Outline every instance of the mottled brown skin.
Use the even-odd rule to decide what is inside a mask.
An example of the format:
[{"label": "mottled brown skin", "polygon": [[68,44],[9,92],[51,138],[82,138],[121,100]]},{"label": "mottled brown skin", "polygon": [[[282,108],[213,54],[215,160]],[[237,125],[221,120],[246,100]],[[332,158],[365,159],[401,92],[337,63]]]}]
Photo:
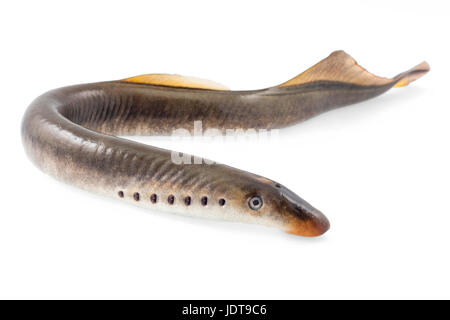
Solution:
[{"label": "mottled brown skin", "polygon": [[[88,190],[139,203],[184,214],[263,224],[280,228],[295,235],[310,236],[321,235],[329,229],[329,222],[325,216],[291,191],[271,180],[221,164],[176,164],[172,162],[170,151],[119,138],[114,135],[143,135],[170,134],[174,128],[184,128],[192,132],[194,121],[202,120],[203,129],[214,128],[224,129],[231,128],[280,128],[294,124],[335,108],[372,98],[388,90],[404,77],[382,85],[360,85],[353,83],[320,80],[298,85],[251,91],[225,91],[176,87],[116,81],[79,85],[57,89],[44,94],[32,102],[23,119],[22,128],[23,144],[28,155],[34,163],[44,171],[66,182]],[[252,210],[247,202],[254,196],[261,196],[264,205],[258,210]],[[208,204],[203,206],[201,198],[207,196]]]}]

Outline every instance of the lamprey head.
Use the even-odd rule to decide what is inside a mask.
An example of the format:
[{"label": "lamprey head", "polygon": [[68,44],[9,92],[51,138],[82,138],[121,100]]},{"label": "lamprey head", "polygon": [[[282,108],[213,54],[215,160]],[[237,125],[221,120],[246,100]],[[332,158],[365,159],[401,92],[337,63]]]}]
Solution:
[{"label": "lamprey head", "polygon": [[319,236],[326,232],[331,225],[325,215],[287,188],[278,185],[280,189],[280,192],[285,213],[288,218],[288,222],[285,231],[296,235],[309,236]]},{"label": "lamprey head", "polygon": [[262,223],[278,227],[289,233],[301,236],[313,237],[322,235],[329,229],[330,225],[328,220],[323,214],[293,192],[285,187],[268,179],[261,178],[257,184],[253,184],[252,188],[247,191],[242,201],[245,205],[248,213],[260,219]]}]

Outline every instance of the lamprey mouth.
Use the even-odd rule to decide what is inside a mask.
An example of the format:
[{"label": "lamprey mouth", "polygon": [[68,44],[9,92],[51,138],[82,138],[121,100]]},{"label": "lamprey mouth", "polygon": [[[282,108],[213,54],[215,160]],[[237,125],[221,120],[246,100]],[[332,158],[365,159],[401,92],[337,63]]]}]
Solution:
[{"label": "lamprey mouth", "polygon": [[290,223],[288,229],[287,227],[286,232],[291,234],[308,237],[314,237],[322,235],[329,230],[330,226],[329,220],[321,212],[317,210],[313,217],[308,218],[307,220],[303,220],[299,219],[294,221]]}]

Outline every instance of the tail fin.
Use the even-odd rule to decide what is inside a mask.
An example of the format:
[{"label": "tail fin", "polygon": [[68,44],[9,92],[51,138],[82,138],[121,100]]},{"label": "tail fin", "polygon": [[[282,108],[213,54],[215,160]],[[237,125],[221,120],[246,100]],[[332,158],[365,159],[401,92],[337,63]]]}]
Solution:
[{"label": "tail fin", "polygon": [[397,87],[404,86],[426,74],[430,69],[428,64],[424,62],[410,70],[400,74],[393,78],[385,78],[374,75],[362,67],[349,55],[343,51],[335,51],[329,56],[301,74],[290,80],[277,86],[279,88],[283,87],[294,86],[317,81],[332,81],[350,83],[365,86],[379,86],[391,84]]},{"label": "tail fin", "polygon": [[397,81],[394,87],[399,87],[406,86],[410,83],[418,79],[427,73],[430,69],[430,67],[428,63],[424,61],[420,64],[409,70],[400,74],[394,78]]}]

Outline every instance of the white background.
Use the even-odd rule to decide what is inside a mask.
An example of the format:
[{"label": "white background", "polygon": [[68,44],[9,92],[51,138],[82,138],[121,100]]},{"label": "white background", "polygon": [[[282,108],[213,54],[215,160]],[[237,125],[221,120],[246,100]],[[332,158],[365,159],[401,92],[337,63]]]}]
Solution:
[{"label": "white background", "polygon": [[[448,8],[445,1],[377,1],[375,5],[357,1],[272,2],[214,1],[79,1],[3,1],[0,7],[1,56],[0,60],[1,120],[0,298],[275,298],[450,298],[450,216],[449,91]],[[97,196],[61,183],[41,173],[25,156],[20,140],[20,120],[26,108],[35,97],[50,89],[66,85],[124,78],[144,73],[176,73],[201,77],[224,83],[233,89],[254,89],[276,85],[293,77],[337,49],[344,49],[369,71],[382,76],[393,76],[425,60],[430,63],[431,72],[408,87],[395,89],[373,100],[330,112],[282,131],[277,139],[221,143],[204,140],[187,143],[152,137],[135,139],[147,143],[197,154],[280,181],[327,215],[332,228],[321,238],[301,238],[263,227],[188,218],[137,208],[113,199]]]}]

